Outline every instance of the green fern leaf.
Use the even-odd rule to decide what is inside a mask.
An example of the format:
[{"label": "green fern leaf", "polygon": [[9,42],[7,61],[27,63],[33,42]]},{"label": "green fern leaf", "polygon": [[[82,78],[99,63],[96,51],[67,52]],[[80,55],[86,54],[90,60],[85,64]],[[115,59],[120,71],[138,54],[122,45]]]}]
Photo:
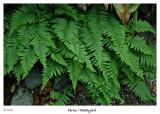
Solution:
[{"label": "green fern leaf", "polygon": [[4,41],[5,39],[4,51],[6,52],[4,53],[5,55],[4,54],[5,58],[5,62],[4,60],[5,64],[5,65],[9,66],[6,68],[9,68],[4,70],[9,73],[13,68],[15,64],[16,64],[19,57],[18,56],[19,51],[20,53],[21,47],[19,44],[19,41],[17,37],[18,37],[17,34],[13,33],[15,34],[12,34],[7,37],[5,37]]},{"label": "green fern leaf", "polygon": [[[137,76],[141,77],[143,80],[143,71],[140,69],[139,64],[139,60],[137,56],[130,52],[128,46],[126,45],[125,38],[125,30],[124,26],[123,26],[114,18],[112,17],[114,16],[109,15],[108,18],[107,25],[109,26],[106,26],[106,35],[110,36],[111,37],[111,41],[112,41],[115,48],[116,54],[119,55],[120,59],[131,68],[131,70],[137,74]],[[112,28],[114,28],[114,32],[113,30]]]},{"label": "green fern leaf", "polygon": [[81,36],[80,36],[83,40],[83,42],[85,42],[87,49],[91,51],[93,53],[93,57],[94,56],[96,61],[93,63],[96,63],[96,66],[99,66],[100,69],[102,64],[107,59],[109,59],[105,57],[107,56],[103,53],[103,50],[102,45],[103,47],[102,38],[103,40],[102,36],[104,29],[103,27],[105,23],[106,17],[104,11],[105,10],[100,9],[100,7],[96,6],[98,7],[93,7],[90,11],[88,15],[87,22],[88,20],[88,27],[87,25],[82,28],[81,32]]},{"label": "green fern leaf", "polygon": [[134,82],[134,78],[133,78],[135,74],[130,70],[132,69],[130,69],[126,66],[125,66],[121,69],[122,73],[123,71],[127,77],[130,81]]},{"label": "green fern leaf", "polygon": [[69,16],[77,21],[78,20],[77,15],[78,17],[77,11],[70,5],[64,4],[60,4],[62,5],[55,5],[55,13],[56,15],[60,15],[64,14],[68,16]]},{"label": "green fern leaf", "polygon": [[63,94],[63,93],[52,91],[50,94],[51,98],[55,99],[56,101],[55,102],[51,102],[52,105],[64,105],[69,101],[69,97]]},{"label": "green fern leaf", "polygon": [[30,43],[30,45],[33,45],[34,49],[34,51],[37,56],[40,60],[40,61],[45,68],[46,66],[46,57],[49,50],[48,47],[51,46],[49,47],[54,47],[53,44],[53,42],[52,42],[50,34],[47,30],[48,30],[47,25],[47,23],[40,23],[37,25],[31,26],[33,27],[32,40]]},{"label": "green fern leaf", "polygon": [[54,51],[51,55],[52,60],[56,61],[57,62],[62,65],[67,66],[67,64],[62,55],[58,53],[54,53]]},{"label": "green fern leaf", "polygon": [[156,69],[156,48],[154,47],[150,47],[151,51],[151,55],[142,55],[142,54],[139,56],[140,60],[140,64],[142,67],[152,69],[150,68]]},{"label": "green fern leaf", "polygon": [[83,28],[81,31],[81,36],[80,36],[85,43],[87,48],[92,52],[94,52],[94,55],[97,61],[99,66],[101,66],[102,62],[102,49],[103,51],[102,46],[102,41],[97,38],[93,35],[92,34],[90,30],[88,29],[90,28],[84,27]]},{"label": "green fern leaf", "polygon": [[103,68],[103,75],[107,83],[109,83],[109,79],[112,79],[114,84],[115,84],[116,87],[120,88],[120,83],[119,85],[118,78],[117,78],[119,73],[118,69],[119,71],[117,63],[115,60],[112,60],[109,62],[104,63]]},{"label": "green fern leaf", "polygon": [[70,78],[72,82],[73,88],[75,91],[77,84],[78,79],[79,81],[80,72],[81,74],[82,65],[79,63],[75,61],[73,61],[73,62],[69,64],[67,68],[69,73]]},{"label": "green fern leaf", "polygon": [[134,82],[128,81],[124,81],[123,83],[128,86],[130,90],[134,92],[136,96],[138,96],[141,100],[145,102],[146,101],[154,100],[154,98],[151,93],[148,87],[145,82],[141,80],[135,79]]},{"label": "green fern leaf", "polygon": [[59,42],[58,45],[58,51],[60,51],[60,52],[65,58],[69,59],[76,58],[76,55],[63,44],[64,43]]},{"label": "green fern leaf", "polygon": [[149,47],[146,43],[146,42],[143,37],[135,36],[137,37],[132,37],[127,39],[127,42],[130,47],[131,48],[136,49],[134,50],[139,51],[145,54],[151,54],[151,51]]},{"label": "green fern leaf", "polygon": [[89,12],[87,19],[89,28],[91,30],[92,34],[94,34],[95,37],[98,38],[101,36],[104,31],[106,24],[105,26],[107,19],[107,14],[105,10],[103,10],[105,9],[101,7],[103,6],[97,5],[93,7],[92,8]]},{"label": "green fern leaf", "polygon": [[54,76],[58,76],[59,74],[59,77],[62,73],[66,72],[64,67],[61,67],[63,66],[57,63],[52,61],[53,60],[47,60],[47,64],[46,68],[44,68],[42,76],[42,85],[41,89],[43,89],[51,78]]},{"label": "green fern leaf", "polygon": [[34,23],[36,19],[36,17],[33,6],[31,5],[24,5],[17,10],[15,11],[17,12],[13,13],[11,23],[11,32],[12,32],[17,29],[21,26],[23,25],[30,24]]},{"label": "green fern leaf", "polygon": [[85,69],[81,70],[81,72],[78,78],[78,80],[79,80],[84,83],[90,85],[90,87],[96,86],[98,83],[97,78],[98,78],[95,73],[88,69],[89,68],[83,68]]},{"label": "green fern leaf", "polygon": [[46,55],[48,51],[48,48],[44,45],[43,44],[41,40],[39,39],[37,40],[32,41],[32,45],[34,46],[34,51],[37,56],[40,60],[40,62],[44,65],[42,66],[46,67]]},{"label": "green fern leaf", "polygon": [[146,21],[138,20],[139,21],[132,19],[131,19],[129,23],[129,28],[131,28],[131,30],[138,32],[151,32],[155,34],[155,31],[151,25]]},{"label": "green fern leaf", "polygon": [[87,53],[83,45],[83,43],[81,43],[78,37],[79,29],[79,27],[76,22],[71,20],[69,21],[65,20],[67,19],[60,18],[55,20],[55,24],[53,26],[54,30],[57,35],[64,43],[68,49],[69,49],[76,55],[78,60],[80,63],[84,63],[85,62],[88,68],[90,68],[93,72],[94,70],[94,68],[93,68],[88,56],[87,57]]},{"label": "green fern leaf", "polygon": [[[102,70],[102,63],[104,63],[104,62],[109,60],[110,59],[107,54],[105,54],[103,49],[102,46],[103,45],[102,41],[97,38],[95,37],[89,29],[88,27],[84,26],[81,31],[80,37],[82,40],[86,45],[86,47],[89,51],[94,56],[93,60],[93,64],[98,67]],[[102,36],[101,38],[99,37],[101,40]]]},{"label": "green fern leaf", "polygon": [[115,51],[116,51],[112,41],[111,42],[111,38],[106,36],[105,37],[103,41],[104,46],[110,50]]},{"label": "green fern leaf", "polygon": [[140,62],[141,66],[147,68],[147,67],[152,68],[156,68],[156,58],[154,56],[146,55],[141,55],[140,58]]},{"label": "green fern leaf", "polygon": [[34,34],[34,26],[35,24],[26,26],[19,27],[19,29],[17,31],[18,39],[20,40],[19,43],[25,48],[29,45],[27,44],[31,44],[30,43],[33,39],[32,35]]},{"label": "green fern leaf", "polygon": [[23,72],[23,80],[25,78],[34,65],[36,63],[37,59],[36,55],[34,53],[32,48],[26,48],[28,49],[24,49],[23,52],[19,53],[19,55],[21,59],[21,64]]},{"label": "green fern leaf", "polygon": [[19,63],[18,63],[14,66],[13,71],[15,78],[16,76],[17,84],[19,84],[21,80],[23,75],[23,71],[21,65],[20,67]]}]

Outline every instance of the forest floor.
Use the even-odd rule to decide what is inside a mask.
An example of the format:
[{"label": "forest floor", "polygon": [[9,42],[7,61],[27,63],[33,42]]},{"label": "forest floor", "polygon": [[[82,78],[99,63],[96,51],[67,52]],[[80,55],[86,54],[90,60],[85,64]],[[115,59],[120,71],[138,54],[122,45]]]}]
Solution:
[{"label": "forest floor", "polygon": [[[50,103],[52,100],[50,97],[49,92],[54,89],[49,85],[47,86],[46,86],[44,90],[41,93],[41,88],[39,87],[33,90],[29,90],[32,95],[31,102],[33,102],[29,105],[49,105],[49,101]],[[123,101],[125,102],[121,103],[113,99],[113,101],[112,105],[146,105],[156,105],[156,102],[152,102],[146,103],[143,102],[131,92],[130,92],[126,86],[122,86],[121,89],[120,93],[122,98],[125,100]],[[66,105],[99,105],[99,104],[94,103],[87,93],[85,89],[84,91],[83,85],[79,84],[78,85],[75,95],[74,93],[70,100]],[[17,87],[15,86],[16,82],[15,78],[10,76],[4,78],[4,105],[11,105],[11,102],[14,95],[18,90],[19,87]],[[22,80],[22,84],[19,85],[27,90],[24,91],[28,90],[23,83],[23,81]],[[23,101],[26,102],[30,102],[28,101]],[[28,99],[30,98],[25,98]],[[24,95],[23,96],[24,98]],[[21,101],[21,98],[20,99]]]}]

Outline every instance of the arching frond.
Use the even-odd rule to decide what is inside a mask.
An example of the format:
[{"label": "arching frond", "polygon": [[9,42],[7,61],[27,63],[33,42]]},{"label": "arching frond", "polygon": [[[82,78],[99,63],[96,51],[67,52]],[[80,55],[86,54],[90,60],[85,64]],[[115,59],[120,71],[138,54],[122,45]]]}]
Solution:
[{"label": "arching frond", "polygon": [[23,78],[27,77],[26,76],[30,71],[33,67],[37,60],[37,58],[35,54],[36,53],[34,53],[32,48],[27,48],[29,49],[24,49],[23,52],[19,53],[19,55],[21,59],[21,64],[23,72]]},{"label": "arching frond", "polygon": [[[112,41],[115,48],[116,54],[120,56],[121,61],[128,65],[137,75],[138,76],[142,78],[143,78],[143,72],[140,68],[139,65],[139,61],[138,57],[129,51],[129,49],[125,41],[125,30],[126,28],[122,25],[114,18],[111,16],[109,16],[107,23],[108,26],[106,26],[106,35],[110,36]],[[114,28],[114,31],[111,29]]]},{"label": "arching frond", "polygon": [[137,37],[131,37],[127,39],[127,42],[130,47],[131,48],[136,49],[134,50],[139,51],[145,54],[150,54],[151,53],[151,49],[150,49],[145,40],[143,37],[135,36]]},{"label": "arching frond", "polygon": [[49,80],[53,78],[53,76],[57,77],[59,74],[59,77],[62,73],[66,72],[66,69],[61,65],[57,63],[52,61],[53,60],[47,60],[46,68],[44,68],[42,76],[42,85],[41,89],[43,89],[45,87]]},{"label": "arching frond", "polygon": [[88,68],[90,68],[93,72],[94,70],[92,66],[88,56],[87,57],[87,53],[83,45],[80,41],[78,37],[79,27],[75,21],[71,20],[68,23],[66,19],[60,18],[61,19],[56,19],[55,22],[54,27],[53,25],[54,30],[58,37],[62,40],[69,50],[70,50],[76,55],[79,62],[83,63],[85,62]]},{"label": "arching frond", "polygon": [[155,34],[155,31],[151,25],[146,21],[140,20],[136,20],[132,19],[131,21],[130,19],[129,26],[131,29],[132,30],[138,32],[151,32]]},{"label": "arching frond", "polygon": [[60,15],[65,14],[67,16],[69,16],[77,21],[78,21],[77,15],[78,16],[77,12],[74,8],[73,6],[65,4],[60,4],[62,5],[55,5],[55,13],[56,15]]},{"label": "arching frond", "polygon": [[141,100],[145,102],[145,101],[149,101],[154,99],[153,96],[152,96],[150,91],[148,87],[145,82],[141,80],[135,79],[134,82],[126,81],[122,82],[125,84],[129,87],[130,90],[134,92],[136,96],[140,97]]},{"label": "arching frond", "polygon": [[70,63],[68,67],[68,70],[70,78],[72,82],[73,88],[75,91],[77,84],[78,79],[79,81],[80,72],[81,74],[82,65],[79,63],[75,61],[72,62],[74,63]]},{"label": "arching frond", "polygon": [[49,51],[48,46],[53,46],[53,42],[52,42],[50,34],[47,30],[48,30],[47,25],[47,23],[39,23],[38,25],[34,25],[33,27],[32,40],[30,43],[31,46],[32,44],[34,48],[34,52],[37,56],[39,60],[40,58],[40,62],[44,65],[42,66],[46,67],[46,58],[48,51]]},{"label": "arching frond", "polygon": [[11,30],[10,28],[11,31],[9,32],[12,32],[17,29],[21,26],[23,25],[30,24],[34,23],[36,20],[36,15],[34,11],[34,5],[24,5],[21,7],[13,13],[11,23]]}]

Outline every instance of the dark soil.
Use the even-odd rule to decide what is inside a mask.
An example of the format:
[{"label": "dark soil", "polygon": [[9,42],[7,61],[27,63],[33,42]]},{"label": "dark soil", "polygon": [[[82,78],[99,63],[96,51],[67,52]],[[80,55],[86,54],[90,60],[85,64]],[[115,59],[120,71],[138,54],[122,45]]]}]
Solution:
[{"label": "dark soil", "polygon": [[7,75],[9,76],[5,76],[4,79],[4,91],[3,95],[4,93],[3,99],[4,97],[4,105],[10,105],[12,97],[13,97],[14,93],[15,92],[10,92],[12,91],[11,88],[13,85],[14,83],[15,85],[16,79],[11,75]]}]

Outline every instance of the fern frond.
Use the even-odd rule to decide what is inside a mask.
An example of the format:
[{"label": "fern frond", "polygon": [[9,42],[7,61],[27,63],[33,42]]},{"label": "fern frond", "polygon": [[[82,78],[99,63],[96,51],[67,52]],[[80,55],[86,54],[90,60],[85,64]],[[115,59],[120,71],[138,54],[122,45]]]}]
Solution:
[{"label": "fern frond", "polygon": [[4,48],[5,54],[4,52],[5,56],[4,54],[5,60],[4,58],[5,65],[9,66],[5,68],[9,68],[4,70],[9,73],[13,68],[17,61],[19,57],[18,58],[18,54],[20,51],[21,47],[19,43],[19,41],[17,37],[18,37],[16,33],[9,35],[8,36],[4,38],[5,42]]},{"label": "fern frond", "polygon": [[101,7],[103,6],[97,5],[93,7],[92,8],[89,12],[87,19],[89,28],[96,38],[99,38],[104,31],[106,24],[105,26],[107,19],[107,15],[106,11]]},{"label": "fern frond", "polygon": [[90,28],[84,27],[83,28],[81,32],[81,36],[80,36],[82,39],[84,43],[85,41],[86,46],[88,49],[89,50],[94,53],[94,55],[97,61],[99,66],[101,66],[102,62],[102,49],[103,51],[102,45],[102,41],[97,38],[93,35],[89,29]]},{"label": "fern frond", "polygon": [[32,68],[36,62],[37,60],[37,58],[34,52],[33,53],[33,49],[29,47],[29,48],[23,50],[23,52],[19,53],[19,54],[21,61],[21,65],[23,72],[23,80],[27,75],[28,73]]},{"label": "fern frond", "polygon": [[144,81],[137,79],[135,79],[134,82],[128,81],[128,80],[123,82],[124,84],[128,86],[130,90],[134,92],[136,96],[138,96],[141,100],[145,102],[145,101],[149,101],[154,100],[154,99],[148,87]]},{"label": "fern frond", "polygon": [[150,47],[151,51],[151,55],[144,55],[146,54],[141,55],[143,54],[139,55],[140,61],[141,68],[142,66],[146,71],[146,69],[150,70],[148,69],[154,69],[155,71],[156,67],[156,48],[151,46]]},{"label": "fern frond", "polygon": [[40,23],[37,25],[33,25],[32,42],[31,40],[30,45],[33,45],[34,49],[34,51],[37,56],[40,60],[40,61],[45,68],[46,66],[46,57],[49,50],[48,48],[49,46],[53,47],[53,42],[52,42],[50,34],[47,30],[48,30],[47,25],[47,23]]},{"label": "fern frond", "polygon": [[130,81],[134,82],[134,77],[133,79],[134,75],[134,73],[130,70],[132,69],[130,69],[126,66],[125,66],[121,69],[122,73],[123,71],[127,77]]},{"label": "fern frond", "polygon": [[145,68],[149,67],[152,68],[156,68],[156,60],[155,56],[145,55],[141,55],[140,58],[140,62],[141,66],[145,67]]},{"label": "fern frond", "polygon": [[[79,29],[77,24],[76,22],[71,20],[69,21],[67,21],[67,20],[63,18],[58,18],[60,19],[55,19],[54,21],[55,23],[53,25],[54,30],[56,34],[62,41],[67,47],[69,49],[75,53],[77,52],[75,51],[79,51],[77,46],[79,46],[78,37],[78,30],[79,32],[78,28]],[[74,43],[76,44],[73,44]]]},{"label": "fern frond", "polygon": [[115,51],[115,46],[114,48],[113,42],[112,42],[110,37],[105,36],[105,37],[103,41],[104,46],[108,49],[114,51]]},{"label": "fern frond", "polygon": [[16,13],[13,13],[11,23],[11,31],[9,32],[12,32],[17,29],[21,26],[23,25],[30,24],[34,23],[36,20],[36,15],[34,11],[34,9],[32,5],[23,5],[23,6],[19,8],[19,9],[14,12]]},{"label": "fern frond", "polygon": [[59,74],[59,77],[62,73],[66,72],[66,69],[61,65],[57,63],[52,61],[53,60],[48,59],[50,60],[47,60],[47,63],[46,68],[44,68],[42,76],[42,85],[41,89],[43,89],[51,78],[54,76],[58,76]]},{"label": "fern frond", "polygon": [[59,42],[58,45],[58,51],[60,51],[60,52],[65,58],[69,59],[76,58],[76,55],[63,44],[64,43]]},{"label": "fern frond", "polygon": [[130,47],[131,48],[136,49],[134,50],[139,51],[145,54],[149,54],[148,55],[152,52],[151,51],[149,47],[143,37],[136,36],[134,37],[127,38],[127,43]]},{"label": "fern frond", "polygon": [[[107,35],[111,37],[111,41],[112,41],[115,48],[116,54],[120,57],[121,61],[128,65],[132,70],[134,72],[140,77],[143,78],[143,71],[140,69],[139,64],[139,60],[137,56],[130,52],[128,47],[125,42],[125,30],[124,26],[123,26],[114,18],[112,17],[114,16],[109,15],[107,23],[108,26],[106,26],[106,35]],[[114,32],[113,30],[112,28],[114,28]]]},{"label": "fern frond", "polygon": [[32,31],[33,28],[29,26],[22,26],[24,27],[19,27],[21,28],[17,30],[18,34],[17,32],[18,39],[21,41],[19,42],[24,48],[27,47],[30,42],[30,41],[32,37],[32,33],[33,29]]},{"label": "fern frond", "polygon": [[77,15],[78,17],[77,11],[74,9],[75,8],[70,5],[64,4],[60,4],[62,5],[55,5],[55,13],[56,15],[60,15],[65,14],[65,15],[70,17],[76,20],[77,22],[78,20]]},{"label": "fern frond", "polygon": [[64,105],[69,101],[69,97],[62,93],[53,91],[50,93],[51,98],[55,99],[56,101],[55,102],[51,102],[52,105]]},{"label": "fern frond", "polygon": [[73,88],[75,91],[77,84],[78,79],[79,81],[80,72],[81,74],[82,65],[79,63],[75,61],[74,61],[68,65],[67,69],[69,73],[70,78],[72,82]]},{"label": "fern frond", "polygon": [[121,101],[122,103],[123,101],[124,100],[120,97],[119,93],[121,92],[119,92],[120,88],[117,88],[112,80],[111,79],[109,83],[104,83],[108,86],[102,86],[97,89],[103,94],[103,95],[105,99],[105,103],[106,101],[105,106],[107,104],[111,104],[113,99],[116,99]]},{"label": "fern frond", "polygon": [[88,69],[83,69],[83,71],[81,71],[81,73],[79,77],[79,80],[84,83],[85,83],[87,90],[95,101],[95,102],[99,104],[99,103],[102,104],[107,105],[112,103],[112,98],[115,98],[122,101],[122,100],[119,95],[119,87],[117,86],[112,78],[109,78],[107,82],[103,77],[102,74],[97,74],[92,72]]},{"label": "fern frond", "polygon": [[155,31],[151,25],[146,21],[141,20],[137,20],[131,19],[129,23],[129,28],[134,31],[139,32],[151,32],[155,34]]},{"label": "fern frond", "polygon": [[81,72],[78,78],[78,80],[79,80],[84,83],[89,85],[91,87],[96,86],[96,84],[98,84],[97,78],[98,78],[96,74],[87,68],[83,68],[85,69],[81,70]]},{"label": "fern frond", "polygon": [[81,31],[81,36],[80,36],[85,44],[86,44],[87,49],[91,51],[89,52],[92,52],[94,57],[95,57],[96,62],[94,62],[100,69],[102,64],[105,60],[106,60],[105,55],[103,52],[103,50],[102,45],[103,47],[102,38],[103,40],[102,36],[104,29],[103,27],[105,23],[106,17],[105,12],[104,14],[104,10],[101,9],[101,8],[97,6],[98,7],[93,7],[90,11],[88,15],[87,22],[88,20],[88,27],[87,25],[83,26],[82,30]]},{"label": "fern frond", "polygon": [[109,79],[112,79],[114,84],[115,84],[116,87],[120,88],[120,84],[119,84],[118,80],[117,76],[118,78],[119,71],[117,63],[115,60],[111,60],[110,62],[107,62],[103,64],[103,76],[105,79],[107,83],[109,83]]},{"label": "fern frond", "polygon": [[71,50],[77,57],[79,62],[82,63],[84,63],[85,62],[88,68],[90,68],[93,72],[94,70],[88,56],[87,57],[87,53],[83,45],[83,43],[81,43],[78,37],[79,29],[79,28],[78,24],[74,21],[72,20],[68,21],[65,19],[61,18],[56,20],[55,19],[55,24],[53,26],[55,32],[59,38],[63,41],[67,48]]},{"label": "fern frond", "polygon": [[16,65],[14,65],[13,71],[15,78],[16,76],[17,84],[19,84],[22,78],[23,74],[23,70],[21,66],[20,66],[18,62]]},{"label": "fern frond", "polygon": [[58,53],[54,53],[54,51],[51,55],[52,60],[53,60],[62,65],[67,66],[67,64],[62,55]]}]

